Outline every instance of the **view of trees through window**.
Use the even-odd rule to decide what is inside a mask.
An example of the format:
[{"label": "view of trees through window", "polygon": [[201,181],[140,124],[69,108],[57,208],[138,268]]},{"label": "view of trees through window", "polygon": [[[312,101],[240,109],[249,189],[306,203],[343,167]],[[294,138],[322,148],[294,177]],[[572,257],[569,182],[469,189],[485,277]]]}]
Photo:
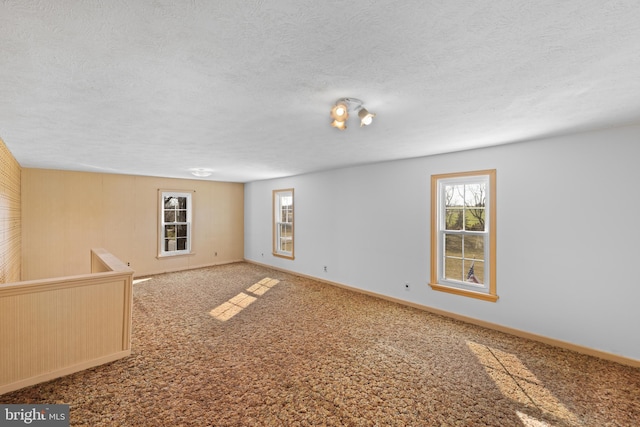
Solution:
[{"label": "view of trees through window", "polygon": [[280,219],[277,224],[278,228],[279,249],[284,252],[292,252],[293,248],[293,197],[290,195],[285,195],[280,197]]},{"label": "view of trees through window", "polygon": [[485,245],[486,227],[485,223],[486,213],[486,186],[485,182],[467,183],[460,184],[450,184],[444,186],[444,231],[443,235],[444,241],[444,278],[448,279],[480,284],[484,283],[485,259]]},{"label": "view of trees through window", "polygon": [[273,254],[280,257],[294,259],[294,188],[289,189],[273,190]]},{"label": "view of trees through window", "polygon": [[164,204],[163,214],[164,216],[164,240],[163,244],[165,252],[180,251],[188,250],[188,236],[187,197],[171,196],[165,196],[163,200]]}]

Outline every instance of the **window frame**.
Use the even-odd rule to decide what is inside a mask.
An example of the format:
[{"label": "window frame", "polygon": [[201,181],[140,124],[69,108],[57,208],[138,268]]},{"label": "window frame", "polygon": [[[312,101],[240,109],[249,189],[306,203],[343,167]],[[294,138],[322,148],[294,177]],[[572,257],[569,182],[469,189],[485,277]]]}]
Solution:
[{"label": "window frame", "polygon": [[[496,271],[496,169],[431,175],[431,256],[430,287],[434,290],[475,298],[487,301],[496,302],[499,298],[497,294]],[[454,280],[444,279],[443,275],[444,253],[444,241],[445,225],[444,218],[445,212],[444,189],[446,184],[472,184],[483,180],[487,184],[485,188],[485,231],[481,232],[461,230],[452,234],[470,235],[485,235],[484,256],[484,265],[485,269],[484,282],[481,286]]]},{"label": "window frame", "polygon": [[[158,189],[158,204],[159,208],[158,225],[158,258],[170,257],[193,254],[192,250],[193,244],[192,240],[193,230],[193,191],[175,190],[168,190]],[[186,238],[186,248],[182,250],[165,250],[165,226],[170,224],[179,225],[186,225],[187,229]],[[180,221],[166,222],[165,207],[164,203],[165,197],[182,197],[186,198],[186,221]]]},{"label": "window frame", "polygon": [[[272,254],[275,256],[288,259],[294,259],[295,237],[295,207],[294,188],[288,188],[286,189],[281,189],[273,190],[272,195],[272,212],[273,216],[272,225]],[[291,243],[291,250],[289,251],[282,248],[280,235],[279,231],[282,224],[291,224],[291,235],[290,239]],[[283,197],[291,197],[291,221],[282,221],[281,210]]]}]

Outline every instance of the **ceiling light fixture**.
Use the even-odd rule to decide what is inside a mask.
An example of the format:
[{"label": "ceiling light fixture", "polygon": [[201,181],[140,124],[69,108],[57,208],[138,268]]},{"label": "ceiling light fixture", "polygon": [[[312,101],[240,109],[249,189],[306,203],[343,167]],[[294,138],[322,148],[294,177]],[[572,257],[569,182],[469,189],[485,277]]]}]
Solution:
[{"label": "ceiling light fixture", "polygon": [[340,98],[332,108],[330,114],[333,120],[331,126],[338,128],[336,129],[344,130],[347,128],[346,123],[349,117],[348,111],[358,112],[357,113],[361,121],[360,126],[366,126],[372,123],[375,114],[368,111],[363,105],[363,101],[355,98]]},{"label": "ceiling light fixture", "polygon": [[190,170],[192,175],[196,176],[197,177],[207,177],[211,175],[212,175],[213,171],[212,169],[202,168],[193,168],[191,169]]}]

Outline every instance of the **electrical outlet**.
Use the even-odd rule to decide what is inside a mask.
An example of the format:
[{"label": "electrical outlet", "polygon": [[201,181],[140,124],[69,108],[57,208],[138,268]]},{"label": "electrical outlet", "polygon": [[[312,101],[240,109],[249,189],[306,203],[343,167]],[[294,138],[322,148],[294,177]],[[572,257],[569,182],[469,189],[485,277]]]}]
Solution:
[{"label": "electrical outlet", "polygon": [[406,290],[409,290],[409,282],[405,282],[405,283],[404,285]]},{"label": "electrical outlet", "polygon": [[327,266],[324,266],[324,272],[327,272]]}]

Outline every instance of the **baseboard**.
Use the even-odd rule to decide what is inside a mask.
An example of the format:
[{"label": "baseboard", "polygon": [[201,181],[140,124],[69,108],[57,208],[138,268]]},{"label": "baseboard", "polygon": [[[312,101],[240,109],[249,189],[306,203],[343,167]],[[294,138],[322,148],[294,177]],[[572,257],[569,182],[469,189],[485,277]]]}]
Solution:
[{"label": "baseboard", "polygon": [[211,263],[196,265],[191,265],[177,268],[169,270],[162,270],[151,272],[138,273],[134,273],[134,279],[144,278],[152,276],[170,273],[184,271],[193,270],[223,265],[245,262],[245,259],[236,259],[232,260],[228,260],[220,262],[215,263]]},{"label": "baseboard", "polygon": [[640,360],[630,358],[575,344],[506,326],[470,317],[428,306],[361,289],[344,284],[305,274],[246,259],[245,262],[273,269],[297,276],[302,277],[371,296],[436,314],[451,318],[471,324],[494,330],[561,348],[625,365],[637,368],[640,368]]},{"label": "baseboard", "polygon": [[94,367],[115,361],[131,355],[131,349],[121,351],[105,356],[99,358],[86,361],[43,374],[20,380],[9,384],[0,385],[0,395],[26,387],[41,383]]}]

